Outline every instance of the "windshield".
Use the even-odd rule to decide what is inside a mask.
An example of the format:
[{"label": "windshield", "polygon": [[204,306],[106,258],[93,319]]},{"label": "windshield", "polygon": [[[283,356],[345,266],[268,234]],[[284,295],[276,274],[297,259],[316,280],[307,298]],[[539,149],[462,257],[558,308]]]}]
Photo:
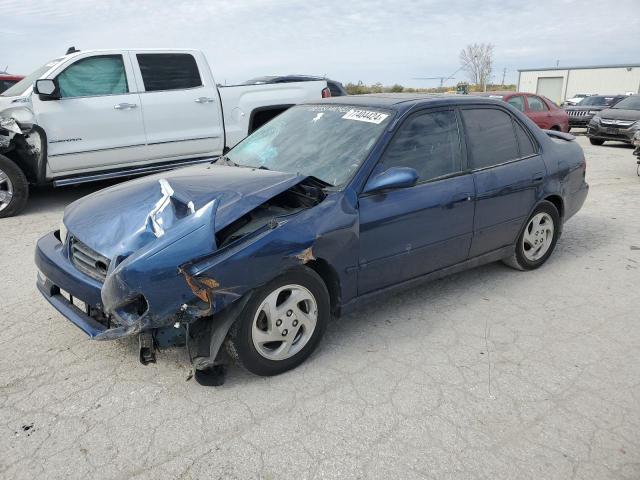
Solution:
[{"label": "windshield", "polygon": [[615,97],[595,96],[584,98],[580,103],[581,106],[604,106],[611,105]]},{"label": "windshield", "polygon": [[302,174],[315,177],[333,186],[340,186],[347,182],[364,160],[392,117],[392,112],[376,108],[335,105],[300,105],[289,109],[248,137],[231,150],[226,156],[231,162],[241,166],[260,167],[283,172]]},{"label": "windshield", "polygon": [[35,82],[37,80],[49,70],[61,61],[65,57],[60,57],[42,66],[5,91],[0,95],[8,97],[11,96],[19,96],[25,93],[28,88],[32,86]]},{"label": "windshield", "polygon": [[617,109],[640,110],[640,95],[633,95],[619,102],[612,108]]}]

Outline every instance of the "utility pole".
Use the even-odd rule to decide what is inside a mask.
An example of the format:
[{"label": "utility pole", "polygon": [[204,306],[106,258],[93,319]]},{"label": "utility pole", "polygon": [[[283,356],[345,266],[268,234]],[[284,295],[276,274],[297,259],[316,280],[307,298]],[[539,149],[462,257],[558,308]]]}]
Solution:
[{"label": "utility pole", "polygon": [[505,84],[506,70],[506,66],[503,70],[502,83],[500,84],[504,86]]}]

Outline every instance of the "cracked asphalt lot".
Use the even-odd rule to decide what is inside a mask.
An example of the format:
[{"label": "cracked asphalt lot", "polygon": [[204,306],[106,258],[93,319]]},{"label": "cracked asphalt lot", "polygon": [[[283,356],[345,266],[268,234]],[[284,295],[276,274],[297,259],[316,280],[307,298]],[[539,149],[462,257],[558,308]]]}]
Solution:
[{"label": "cracked asphalt lot", "polygon": [[348,479],[352,478],[445,479],[640,479],[640,183],[631,149],[620,145],[593,147],[581,136],[587,156],[590,194],[582,211],[567,223],[554,255],[542,269],[525,274],[494,263],[375,302],[353,315],[332,322],[318,351],[300,368],[275,378],[259,378],[232,367],[222,388],[202,387],[189,377],[190,369],[184,348],[159,351],[157,364],[144,367],[137,362],[137,341],[92,342],[48,305],[36,291],[33,255],[36,238],[58,226],[64,205],[99,186],[37,190],[25,215],[0,221],[0,478],[67,478]]}]

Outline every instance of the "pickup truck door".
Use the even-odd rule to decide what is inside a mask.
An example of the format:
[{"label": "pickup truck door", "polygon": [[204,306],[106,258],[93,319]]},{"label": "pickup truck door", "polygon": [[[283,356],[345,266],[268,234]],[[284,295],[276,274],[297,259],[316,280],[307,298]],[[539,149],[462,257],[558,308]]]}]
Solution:
[{"label": "pickup truck door", "polygon": [[34,94],[32,100],[37,122],[46,132],[48,144],[47,152],[49,172],[52,177],[111,167],[120,164],[129,164],[144,159],[146,141],[139,98],[131,64],[127,54],[89,54],[76,57],[69,63],[64,64],[50,75],[58,85],[61,99],[42,101]]},{"label": "pickup truck door", "polygon": [[155,161],[212,156],[221,154],[224,146],[224,132],[222,120],[222,110],[217,89],[203,54],[193,52],[158,52],[132,51],[131,55],[137,81],[140,87],[140,95],[147,138],[147,148],[149,159]]}]

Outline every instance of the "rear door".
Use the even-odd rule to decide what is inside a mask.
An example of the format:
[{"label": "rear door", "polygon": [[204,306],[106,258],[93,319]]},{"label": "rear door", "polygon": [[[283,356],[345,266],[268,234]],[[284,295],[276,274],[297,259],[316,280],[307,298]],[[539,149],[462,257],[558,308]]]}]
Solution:
[{"label": "rear door", "polygon": [[128,55],[119,54],[98,54],[76,57],[72,63],[66,65],[52,77],[58,85],[61,98],[57,100],[41,101],[37,95],[31,96],[38,123],[46,131],[48,142],[48,166],[54,176],[68,174],[84,170],[93,170],[142,160],[145,155],[145,135],[139,96]]},{"label": "rear door", "polygon": [[178,52],[164,53],[133,51],[131,55],[138,80],[150,159],[159,160],[215,155],[222,152],[224,139],[220,100],[217,89],[203,56],[192,52]]},{"label": "rear door", "polygon": [[373,174],[379,173],[391,167],[412,167],[418,172],[419,180],[415,186],[395,190],[363,194],[359,200],[360,228],[360,253],[358,281],[358,292],[361,294],[416,277],[464,261],[467,257],[471,241],[475,195],[472,175],[465,171],[463,149],[456,111],[449,109],[414,114],[403,123],[387,148]]},{"label": "rear door", "polygon": [[461,110],[467,146],[467,152],[475,183],[477,196],[474,223],[474,233],[470,257],[478,256],[514,243],[524,222],[537,201],[547,171],[535,141],[522,124],[505,110],[495,107],[466,107]]}]

